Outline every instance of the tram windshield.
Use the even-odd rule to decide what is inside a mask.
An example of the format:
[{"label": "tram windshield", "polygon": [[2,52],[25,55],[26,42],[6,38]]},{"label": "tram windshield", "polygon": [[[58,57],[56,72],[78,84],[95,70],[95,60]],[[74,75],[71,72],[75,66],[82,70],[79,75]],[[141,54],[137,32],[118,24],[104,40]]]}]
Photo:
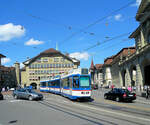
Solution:
[{"label": "tram windshield", "polygon": [[90,80],[88,76],[81,76],[80,79],[80,86],[83,87],[89,87],[90,85]]}]

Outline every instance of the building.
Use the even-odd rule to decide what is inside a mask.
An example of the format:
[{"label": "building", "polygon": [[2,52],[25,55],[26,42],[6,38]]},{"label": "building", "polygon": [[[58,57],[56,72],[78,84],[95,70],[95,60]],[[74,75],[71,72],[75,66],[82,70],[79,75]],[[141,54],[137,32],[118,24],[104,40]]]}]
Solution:
[{"label": "building", "polygon": [[[135,81],[135,85],[138,91],[139,90],[143,90],[143,87],[146,86],[150,86],[150,76],[149,78],[150,70],[150,27],[150,0],[142,0],[137,12],[136,16],[136,20],[140,23],[139,27],[128,37],[130,38],[134,38],[135,40],[135,42],[136,52],[121,60],[120,59],[119,66],[121,67],[120,70],[122,73],[120,76],[120,81],[123,86],[127,86],[126,81],[128,81],[128,84],[132,85],[132,81],[136,80]],[[133,72],[136,77],[131,77],[133,76]]]},{"label": "building", "polygon": [[15,67],[6,67],[1,65],[1,58],[4,58],[7,57],[1,54],[0,55],[0,90],[1,92],[2,88],[5,88],[10,87],[8,88],[16,87],[17,86],[17,82],[16,77]]},{"label": "building", "polygon": [[39,88],[40,82],[40,80],[47,79],[48,79],[54,76],[59,75],[63,73],[68,73],[69,70],[78,68],[79,64],[80,66],[80,61],[74,58],[69,57],[69,55],[67,54],[65,55],[61,53],[62,52],[56,50],[52,48],[51,48],[47,50],[46,50],[38,55],[32,58],[27,60],[24,62],[22,63],[25,65],[21,70],[21,83],[22,87],[28,86],[32,85],[35,88]]},{"label": "building", "polygon": [[91,78],[92,84],[97,84],[98,86],[102,86],[103,84],[103,72],[102,68],[103,64],[96,64],[95,66],[92,59],[91,63],[90,70],[89,70],[91,74]]},{"label": "building", "polygon": [[[132,73],[132,77],[134,81],[132,81],[132,85],[131,85],[131,81],[129,81],[129,78],[128,80],[127,75],[129,72],[128,70],[124,71],[124,69],[121,73],[121,68],[119,64],[121,63],[119,62],[127,58],[131,55],[135,53],[136,50],[135,47],[126,47],[128,48],[124,48],[119,51],[115,56],[114,54],[111,64],[111,68],[112,84],[113,84],[117,87],[129,86],[130,84],[130,86],[134,86],[133,84],[135,81],[135,73]],[[122,75],[124,79],[121,79],[121,77]]]},{"label": "building", "polygon": [[103,86],[108,86],[112,85],[112,81],[111,70],[111,63],[113,60],[113,56],[109,57],[104,60],[104,64],[102,68],[103,68]]}]

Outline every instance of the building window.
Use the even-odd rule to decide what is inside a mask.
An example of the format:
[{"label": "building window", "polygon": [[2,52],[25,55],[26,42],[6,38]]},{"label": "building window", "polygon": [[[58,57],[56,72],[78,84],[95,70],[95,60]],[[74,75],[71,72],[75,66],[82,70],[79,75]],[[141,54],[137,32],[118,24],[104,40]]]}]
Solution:
[{"label": "building window", "polygon": [[61,62],[64,62],[66,60],[63,58],[61,58]]},{"label": "building window", "polygon": [[48,62],[48,60],[49,59],[45,58],[44,57],[43,62]]},{"label": "building window", "polygon": [[47,66],[48,65],[44,64],[44,68],[47,68]]},{"label": "building window", "polygon": [[38,63],[37,68],[40,68],[40,64],[39,65]]},{"label": "building window", "polygon": [[59,58],[54,58],[54,62],[59,62]]},{"label": "building window", "polygon": [[59,64],[56,64],[56,68],[58,68]]},{"label": "building window", "polygon": [[55,68],[55,64],[53,64],[53,68]]},{"label": "building window", "polygon": [[53,67],[51,63],[50,66],[51,69]]}]

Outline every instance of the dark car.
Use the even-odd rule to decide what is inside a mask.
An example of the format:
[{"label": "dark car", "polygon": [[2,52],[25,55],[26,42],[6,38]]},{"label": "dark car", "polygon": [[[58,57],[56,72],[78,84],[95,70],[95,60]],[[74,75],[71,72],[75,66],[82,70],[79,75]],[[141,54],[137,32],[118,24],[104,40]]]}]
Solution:
[{"label": "dark car", "polygon": [[34,91],[31,89],[22,88],[20,89],[14,90],[13,93],[13,97],[16,99],[20,98],[21,99],[27,99],[31,101],[34,100],[42,100],[43,99],[43,95]]},{"label": "dark car", "polygon": [[3,100],[3,95],[0,91],[0,100]]},{"label": "dark car", "polygon": [[131,102],[136,99],[136,94],[134,93],[132,93],[126,89],[116,88],[114,88],[114,89],[104,94],[104,98],[107,99],[109,99],[117,101],[117,102],[122,101],[130,101]]}]

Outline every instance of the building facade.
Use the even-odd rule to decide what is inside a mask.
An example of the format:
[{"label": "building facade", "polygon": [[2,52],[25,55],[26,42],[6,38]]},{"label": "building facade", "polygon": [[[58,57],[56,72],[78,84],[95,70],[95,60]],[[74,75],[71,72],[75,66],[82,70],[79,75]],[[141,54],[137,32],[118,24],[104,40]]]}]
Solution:
[{"label": "building facade", "polygon": [[49,49],[41,53],[35,57],[30,59],[29,59],[23,63],[26,66],[21,69],[21,83],[22,87],[28,86],[32,85],[35,88],[39,88],[40,82],[40,80],[50,79],[51,77],[65,73],[68,73],[69,70],[78,68],[79,64],[80,66],[80,61],[74,58],[72,58],[67,55],[62,54],[61,52],[56,50],[52,48]]},{"label": "building facade", "polygon": [[96,64],[95,66],[92,59],[91,65],[89,70],[91,74],[91,80],[92,84],[96,84],[100,87],[101,86],[103,86],[103,69],[102,68],[103,64]]},{"label": "building facade", "polygon": [[15,67],[6,67],[1,65],[1,58],[4,58],[7,57],[1,54],[0,55],[0,90],[1,92],[2,88],[10,88],[18,86],[17,85],[16,74]]},{"label": "building facade", "polygon": [[[149,78],[150,70],[150,0],[142,0],[136,15],[136,20],[139,21],[140,24],[138,28],[131,34],[129,38],[133,38],[135,39],[136,51],[135,53],[129,56],[123,60],[121,60],[119,64],[121,68],[122,75],[120,77],[122,85],[126,85],[125,81],[128,80],[128,82],[131,86],[133,80],[134,82],[135,80],[135,85],[138,91],[139,90],[143,90],[144,86],[150,86],[150,76]],[[135,76],[137,77],[133,77],[133,71]],[[125,76],[124,74],[126,74],[126,78]]]}]

